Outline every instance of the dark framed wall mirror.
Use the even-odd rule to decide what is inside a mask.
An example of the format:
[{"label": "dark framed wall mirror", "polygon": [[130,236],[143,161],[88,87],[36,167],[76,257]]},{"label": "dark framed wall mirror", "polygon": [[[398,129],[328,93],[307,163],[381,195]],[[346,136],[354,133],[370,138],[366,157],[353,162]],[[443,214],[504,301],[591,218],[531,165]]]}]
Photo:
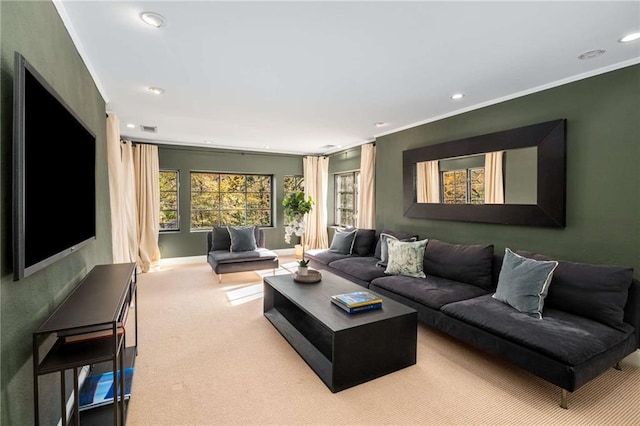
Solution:
[{"label": "dark framed wall mirror", "polygon": [[565,227],[566,217],[566,119],[551,121],[404,151],[403,160],[404,215],[408,217],[532,226]]}]

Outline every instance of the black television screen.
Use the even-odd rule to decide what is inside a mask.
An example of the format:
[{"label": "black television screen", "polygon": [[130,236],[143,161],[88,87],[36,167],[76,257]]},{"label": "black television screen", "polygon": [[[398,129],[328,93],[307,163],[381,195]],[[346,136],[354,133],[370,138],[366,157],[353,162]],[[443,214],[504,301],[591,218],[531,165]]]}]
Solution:
[{"label": "black television screen", "polygon": [[23,56],[16,52],[14,87],[13,206],[14,222],[13,236],[14,250],[14,276],[16,280],[26,277],[75,251],[96,237],[95,151],[96,147],[95,135],[78,117],[73,111]]}]

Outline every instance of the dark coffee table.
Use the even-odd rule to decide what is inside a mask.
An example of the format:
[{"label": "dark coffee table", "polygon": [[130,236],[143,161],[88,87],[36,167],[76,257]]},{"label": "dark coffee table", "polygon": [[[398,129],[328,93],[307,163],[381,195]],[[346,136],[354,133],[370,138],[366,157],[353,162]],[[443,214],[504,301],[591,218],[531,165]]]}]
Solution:
[{"label": "dark coffee table", "polygon": [[417,311],[381,295],[383,302],[382,309],[350,314],[330,302],[330,295],[366,290],[360,286],[326,271],[322,271],[322,280],[314,284],[295,283],[291,275],[270,276],[264,278],[264,314],[329,388],[334,393],[409,366],[416,364]]}]

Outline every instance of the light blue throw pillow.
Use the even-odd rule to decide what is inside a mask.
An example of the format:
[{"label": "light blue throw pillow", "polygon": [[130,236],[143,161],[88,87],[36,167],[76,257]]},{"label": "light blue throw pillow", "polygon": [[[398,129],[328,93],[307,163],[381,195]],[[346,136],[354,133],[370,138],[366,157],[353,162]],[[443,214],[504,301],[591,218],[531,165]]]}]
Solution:
[{"label": "light blue throw pillow", "polygon": [[390,275],[400,275],[414,277],[425,278],[426,276],[423,270],[423,264],[425,248],[427,244],[428,239],[412,242],[405,242],[392,239],[388,239],[387,243],[388,253],[388,257],[387,266],[384,272]]},{"label": "light blue throw pillow", "polygon": [[494,298],[511,306],[521,312],[534,315],[541,319],[544,303],[554,271],[558,265],[558,261],[541,261],[523,257],[506,248],[502,267],[500,272],[498,283]]},{"label": "light blue throw pillow", "polygon": [[231,243],[230,252],[238,252],[255,250],[257,248],[256,244],[255,231],[255,226],[237,227],[233,227],[229,226],[228,229],[230,235]]}]

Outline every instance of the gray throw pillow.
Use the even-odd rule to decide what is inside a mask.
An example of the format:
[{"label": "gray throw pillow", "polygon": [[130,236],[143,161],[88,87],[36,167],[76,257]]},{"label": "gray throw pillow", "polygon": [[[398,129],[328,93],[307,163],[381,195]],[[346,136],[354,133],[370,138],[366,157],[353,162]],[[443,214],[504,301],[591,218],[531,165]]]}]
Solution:
[{"label": "gray throw pillow", "polygon": [[[629,267],[606,265],[598,265],[558,260],[559,264],[553,275],[552,282],[545,302],[547,306],[577,315],[592,319],[620,330],[624,330],[624,312],[629,293],[629,288],[633,278],[633,269]],[[554,260],[544,255],[518,250],[517,254],[537,260]]]},{"label": "gray throw pillow", "polygon": [[231,239],[231,243],[230,252],[239,252],[255,250],[257,248],[256,244],[255,231],[255,226],[237,227],[233,227],[229,226],[228,230]]},{"label": "gray throw pillow", "polygon": [[558,265],[558,261],[539,261],[521,256],[506,248],[502,267],[500,272],[498,283],[494,298],[511,306],[521,312],[534,315],[541,319],[544,303],[554,271]]},{"label": "gray throw pillow", "polygon": [[398,241],[407,242],[415,242],[418,238],[414,236],[409,238],[398,238],[393,235],[385,233],[380,233],[380,261],[376,262],[376,266],[384,267],[386,268],[388,261],[388,240],[390,239]]},{"label": "gray throw pillow", "polygon": [[390,239],[387,241],[388,251],[388,261],[387,266],[384,272],[390,275],[398,275],[422,278],[426,278],[423,268],[423,261],[425,248],[427,244],[427,240],[411,242],[406,242]]},{"label": "gray throw pillow", "polygon": [[342,230],[336,228],[329,251],[342,254],[351,254],[356,234],[356,229],[349,231]]},{"label": "gray throw pillow", "polygon": [[212,250],[223,250],[230,251],[231,243],[230,234],[227,226],[214,226],[212,232]]}]

